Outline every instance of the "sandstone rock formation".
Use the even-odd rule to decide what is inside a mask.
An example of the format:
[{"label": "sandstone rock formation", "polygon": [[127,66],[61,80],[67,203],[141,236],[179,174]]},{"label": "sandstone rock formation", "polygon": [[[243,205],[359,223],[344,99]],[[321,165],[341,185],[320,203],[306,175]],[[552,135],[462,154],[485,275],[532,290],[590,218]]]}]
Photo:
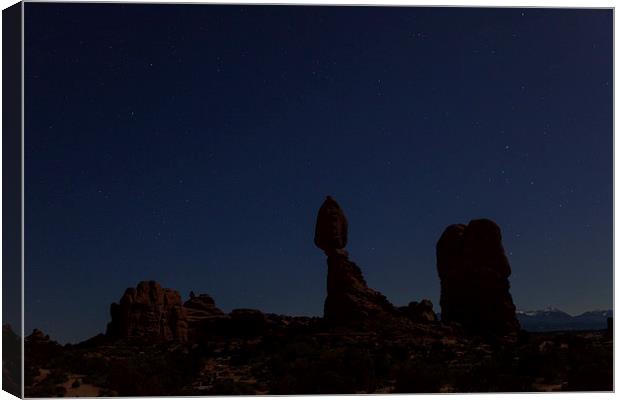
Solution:
[{"label": "sandstone rock formation", "polygon": [[27,336],[25,340],[30,343],[46,343],[50,342],[50,338],[49,335],[44,334],[41,330],[35,328],[29,336]]},{"label": "sandstone rock formation", "polygon": [[416,302],[414,301],[409,303],[408,306],[403,307],[399,307],[399,310],[409,319],[414,322],[419,323],[437,322],[437,317],[433,310],[433,305],[431,301],[427,299],[425,299],[420,302]]},{"label": "sandstone rock formation", "polygon": [[441,294],[440,301],[442,321],[451,321],[460,323],[465,328],[476,333],[501,335],[517,332],[520,328],[515,314],[516,310],[509,291],[510,286],[508,278],[512,272],[503,248],[500,227],[494,222],[487,219],[472,220],[468,225],[461,224],[448,226],[436,245],[437,266],[441,284]]},{"label": "sandstone rock formation", "polygon": [[396,313],[396,309],[387,299],[384,295],[368,287],[359,267],[348,259],[348,254],[344,248],[347,243],[348,225],[345,215],[338,203],[332,197],[328,196],[319,210],[317,218],[314,241],[317,247],[321,248],[328,257],[327,297],[324,306],[324,320],[330,325],[362,325],[368,321],[392,318]]},{"label": "sandstone rock formation", "polygon": [[346,246],[348,239],[348,222],[343,211],[339,205],[331,196],[328,196],[318,211],[314,241],[315,245],[324,251],[328,256],[336,252],[343,251]]},{"label": "sandstone rock formation", "polygon": [[211,317],[224,315],[223,311],[216,307],[214,299],[209,294],[201,294],[197,296],[192,296],[193,292],[190,295],[190,299],[183,304],[188,321],[193,321]]},{"label": "sandstone rock formation", "polygon": [[52,359],[62,351],[62,346],[57,342],[50,339],[50,336],[45,334],[40,329],[34,329],[30,335],[25,338],[25,357],[32,360]]},{"label": "sandstone rock formation", "polygon": [[188,328],[187,315],[182,303],[180,294],[176,290],[162,288],[156,281],[143,281],[135,288],[128,288],[118,304],[113,302],[110,309],[112,320],[108,325],[106,335],[112,338],[140,338],[153,341],[169,341],[174,340],[182,342],[187,341]]},{"label": "sandstone rock formation", "polygon": [[183,304],[184,309],[188,325],[188,340],[192,342],[196,342],[205,337],[222,332],[227,327],[223,326],[228,322],[229,318],[223,311],[216,307],[214,299],[209,294],[201,294],[196,296],[193,291],[190,294],[190,299]]}]

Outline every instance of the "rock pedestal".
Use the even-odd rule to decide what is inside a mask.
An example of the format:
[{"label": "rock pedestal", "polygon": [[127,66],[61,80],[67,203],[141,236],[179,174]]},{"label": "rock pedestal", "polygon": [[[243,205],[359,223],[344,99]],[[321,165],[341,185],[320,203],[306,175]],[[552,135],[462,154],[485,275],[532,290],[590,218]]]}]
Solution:
[{"label": "rock pedestal", "polygon": [[395,308],[384,295],[377,291],[368,287],[359,267],[343,255],[333,255],[328,257],[327,297],[324,306],[324,319],[331,325],[347,325],[366,320],[380,318],[386,314],[394,314]]},{"label": "rock pedestal", "polygon": [[333,326],[342,326],[363,325],[367,322],[390,318],[396,313],[396,309],[381,293],[368,287],[359,267],[348,259],[348,254],[345,249],[348,233],[348,223],[342,209],[332,197],[328,196],[318,212],[315,233],[315,244],[325,252],[328,258],[327,295],[324,306],[324,318],[326,323]]},{"label": "rock pedestal", "polygon": [[441,296],[440,301],[442,321],[451,321],[460,323],[465,328],[476,333],[502,335],[517,332],[520,328],[516,315],[516,309],[509,291],[510,286],[508,279],[512,271],[502,245],[500,227],[489,219],[472,220],[468,225],[461,224],[448,226],[438,241],[436,249],[438,273],[441,281]]}]

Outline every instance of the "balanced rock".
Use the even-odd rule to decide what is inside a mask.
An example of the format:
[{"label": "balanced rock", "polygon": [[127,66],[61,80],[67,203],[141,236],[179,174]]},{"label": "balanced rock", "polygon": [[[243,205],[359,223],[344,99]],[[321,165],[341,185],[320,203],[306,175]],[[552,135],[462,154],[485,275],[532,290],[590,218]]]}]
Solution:
[{"label": "balanced rock", "polygon": [[330,325],[367,325],[365,323],[393,317],[396,313],[396,309],[381,293],[368,287],[360,269],[357,265],[348,259],[348,254],[345,249],[348,233],[348,222],[341,207],[332,197],[328,196],[318,211],[314,241],[316,246],[323,250],[328,257],[327,296],[324,306],[324,320]]},{"label": "balanced rock", "polygon": [[516,315],[516,309],[509,291],[510,286],[508,278],[512,272],[503,247],[500,228],[495,222],[487,219],[472,220],[468,225],[459,224],[448,226],[436,245],[437,266],[441,284],[440,304],[442,321],[458,322],[467,330],[482,334],[503,335],[517,332],[520,328]]},{"label": "balanced rock", "polygon": [[106,335],[114,339],[127,338],[139,338],[151,341],[174,341],[186,342],[188,330],[187,316],[179,292],[175,290],[163,288],[156,281],[143,281],[135,288],[128,288],[122,297],[119,304],[113,303],[110,308],[112,320],[108,325]]},{"label": "balanced rock", "polygon": [[348,222],[341,207],[331,196],[328,196],[318,211],[314,241],[315,245],[324,251],[328,256],[336,252],[343,251],[346,246],[348,237]]}]

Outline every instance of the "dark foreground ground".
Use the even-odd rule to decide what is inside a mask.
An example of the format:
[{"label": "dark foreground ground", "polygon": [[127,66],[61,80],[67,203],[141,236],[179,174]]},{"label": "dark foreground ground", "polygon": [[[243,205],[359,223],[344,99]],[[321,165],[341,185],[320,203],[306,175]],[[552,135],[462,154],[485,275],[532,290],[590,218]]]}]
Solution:
[{"label": "dark foreground ground", "polygon": [[408,393],[463,392],[613,391],[613,339],[607,331],[536,333],[523,332],[511,340],[488,340],[464,335],[457,326],[447,326],[440,323],[419,325],[416,330],[407,334],[391,335],[321,329],[320,320],[308,318],[299,323],[297,328],[260,334],[213,337],[198,344],[163,343],[149,344],[138,341],[110,341],[102,335],[76,345],[61,346],[42,335],[27,339],[26,356],[25,393],[28,397],[73,396],[208,395],[260,394]]}]

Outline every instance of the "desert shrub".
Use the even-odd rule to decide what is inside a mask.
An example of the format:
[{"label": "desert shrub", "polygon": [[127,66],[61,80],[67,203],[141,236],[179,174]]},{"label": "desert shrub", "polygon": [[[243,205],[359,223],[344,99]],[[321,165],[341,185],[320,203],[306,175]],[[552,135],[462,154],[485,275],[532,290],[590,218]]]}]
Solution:
[{"label": "desert shrub", "polygon": [[54,389],[54,393],[55,397],[64,397],[67,391],[65,387],[61,386],[56,386]]},{"label": "desert shrub", "polygon": [[404,362],[408,360],[409,356],[410,350],[406,345],[397,343],[389,347],[388,351],[392,358],[397,362]]},{"label": "desert shrub", "polygon": [[[34,378],[38,376],[40,372],[38,366],[33,365],[28,363],[25,364],[24,373],[24,382],[25,386],[30,386],[34,383]],[[3,376],[3,378],[7,378],[5,377]]]},{"label": "desert shrub", "polygon": [[572,391],[613,391],[613,354],[611,349],[587,347],[578,345],[569,349],[567,360],[567,383],[562,389]]},{"label": "desert shrub", "polygon": [[121,360],[117,360],[111,363],[106,387],[117,392],[119,396],[175,395],[179,394],[182,387],[189,383],[199,368],[199,360],[192,355],[176,351],[172,352],[154,351],[150,352],[136,352],[133,357]]},{"label": "desert shrub", "polygon": [[[369,350],[354,348],[341,348],[331,349],[327,348],[317,351],[309,351],[309,348],[303,346],[285,350],[282,354],[277,355],[271,360],[270,367],[274,374],[272,393],[277,394],[338,394],[362,392],[367,393],[374,391],[376,387],[374,360]],[[291,360],[292,354],[297,354],[298,358]]]},{"label": "desert shrub", "polygon": [[232,395],[254,395],[255,391],[254,386],[244,382],[238,382],[231,379],[227,379],[216,382],[213,387],[210,391],[210,394],[219,396]]},{"label": "desert shrub", "polygon": [[530,376],[532,377],[540,375],[540,372],[542,369],[544,357],[538,352],[536,348],[532,347],[529,347],[522,350],[519,355],[519,359],[516,366],[516,370],[517,374],[524,376]]},{"label": "desert shrub", "polygon": [[445,365],[432,362],[427,359],[422,360],[412,360],[403,364],[396,371],[395,392],[400,393],[439,393],[445,373]]},{"label": "desert shrub", "polygon": [[110,366],[108,361],[101,357],[85,357],[80,364],[73,370],[77,373],[86,375],[95,376],[105,375],[109,373]]},{"label": "desert shrub", "polygon": [[62,385],[68,380],[68,376],[66,372],[61,370],[52,370],[48,376],[38,384],[33,387],[29,387],[26,392],[26,397],[60,397],[64,396],[66,389]]},{"label": "desert shrub", "polygon": [[382,349],[375,350],[373,355],[373,359],[375,378],[378,380],[387,379],[391,374],[394,368],[395,362],[392,355]]},{"label": "desert shrub", "polygon": [[63,370],[59,369],[55,369],[50,371],[49,375],[47,376],[43,382],[50,384],[61,384],[65,383],[68,379],[68,373]]}]

